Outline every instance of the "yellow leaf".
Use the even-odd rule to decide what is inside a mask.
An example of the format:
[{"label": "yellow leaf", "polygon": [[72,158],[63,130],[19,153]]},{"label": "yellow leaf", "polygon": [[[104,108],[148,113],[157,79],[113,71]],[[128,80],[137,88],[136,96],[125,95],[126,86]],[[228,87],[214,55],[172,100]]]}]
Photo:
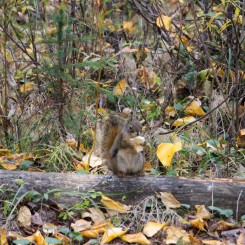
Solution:
[{"label": "yellow leaf", "polygon": [[185,113],[192,116],[202,116],[206,114],[200,106],[194,101],[190,103],[191,104],[187,106],[185,110]]},{"label": "yellow leaf", "polygon": [[184,125],[192,122],[196,120],[195,119],[193,116],[188,116],[186,117],[180,118],[176,120],[173,124],[173,126],[177,127],[178,126],[184,126]]},{"label": "yellow leaf", "polygon": [[48,244],[45,240],[40,231],[37,231],[37,232],[33,234],[34,240],[35,240],[35,244],[45,245],[49,245]]},{"label": "yellow leaf", "polygon": [[207,28],[210,28],[211,26],[211,25],[215,19],[217,17],[219,17],[217,16],[224,14],[221,12],[216,12],[211,18],[209,22],[207,24]]},{"label": "yellow leaf", "polygon": [[122,236],[121,238],[124,242],[131,243],[139,244],[144,245],[149,245],[151,244],[149,240],[145,237],[143,233],[139,232],[141,233],[133,234],[127,234]]},{"label": "yellow leaf", "polygon": [[20,92],[23,93],[29,92],[31,90],[35,87],[35,84],[32,82],[28,82],[20,86]]},{"label": "yellow leaf", "polygon": [[156,20],[156,25],[160,28],[165,27],[167,31],[169,31],[171,26],[172,18],[164,15],[159,16]]},{"label": "yellow leaf", "polygon": [[165,110],[165,112],[166,116],[171,117],[175,117],[176,113],[176,112],[175,108],[171,106],[167,106]]},{"label": "yellow leaf", "polygon": [[196,215],[198,218],[207,219],[211,219],[213,216],[205,207],[204,205],[195,205],[195,207],[197,211]]},{"label": "yellow leaf", "polygon": [[95,230],[86,230],[79,233],[84,237],[95,238],[97,238],[99,236],[99,232]]},{"label": "yellow leaf", "polygon": [[6,156],[4,156],[0,157],[0,165],[6,169],[9,170],[13,170],[17,168],[20,164],[20,163],[26,159],[26,158],[25,154],[21,153],[19,154],[14,154]]},{"label": "yellow leaf", "polygon": [[161,143],[157,148],[157,156],[159,160],[160,160],[163,165],[163,166],[167,167],[171,165],[171,162],[175,152],[181,150],[182,146],[181,142],[177,142],[175,143]]},{"label": "yellow leaf", "polygon": [[0,151],[0,157],[3,156],[7,156],[11,155],[10,151],[7,149],[5,149],[1,148]]},{"label": "yellow leaf", "polygon": [[26,206],[21,206],[18,213],[17,220],[22,224],[20,225],[26,226],[30,226],[31,224],[31,216],[32,216],[30,211],[28,207]]},{"label": "yellow leaf", "polygon": [[150,162],[146,161],[144,165],[144,170],[146,171],[150,171],[153,167]]},{"label": "yellow leaf", "polygon": [[107,115],[107,111],[106,110],[102,108],[98,108],[98,112],[99,114],[105,116],[103,115]]},{"label": "yellow leaf", "polygon": [[[34,235],[26,237],[24,237],[20,235],[15,232],[11,231],[9,231],[7,235],[7,239],[8,238],[11,240],[22,239],[20,240],[24,239],[22,240],[28,240],[31,244],[35,243],[35,240]],[[46,245],[46,243],[43,244]]]},{"label": "yellow leaf", "polygon": [[114,87],[113,91],[115,95],[122,95],[125,91],[128,86],[128,85],[125,79],[124,79],[120,81],[119,81],[115,87]]},{"label": "yellow leaf", "polygon": [[202,240],[202,244],[211,245],[223,245],[228,244],[217,240]]},{"label": "yellow leaf", "polygon": [[50,35],[54,34],[54,32],[55,34],[57,30],[56,27],[51,28],[53,27],[48,27],[47,29],[47,33]]},{"label": "yellow leaf", "polygon": [[174,208],[179,208],[181,205],[180,204],[174,197],[171,193],[165,192],[160,192],[160,196],[159,194],[158,197],[161,198],[162,203],[165,205],[167,210],[172,209],[170,208],[176,209]]},{"label": "yellow leaf", "polygon": [[148,222],[145,226],[143,230],[143,232],[147,237],[151,237],[153,236],[167,224],[165,223],[161,223],[163,224],[156,222]]},{"label": "yellow leaf", "polygon": [[166,244],[191,244],[190,242],[190,238],[187,232],[186,231],[181,229],[182,228],[170,226],[163,229],[165,230],[167,235],[166,240]]},{"label": "yellow leaf", "polygon": [[124,234],[128,232],[128,230],[123,231],[122,228],[118,227],[116,228],[112,227],[114,228],[108,228],[105,232],[102,238],[101,243],[101,244],[105,244],[110,242],[116,238],[119,237],[123,236]]},{"label": "yellow leaf", "polygon": [[7,231],[5,229],[1,228],[0,229],[0,244],[3,245],[8,245],[7,238]]},{"label": "yellow leaf", "polygon": [[70,245],[71,243],[71,239],[63,234],[61,233],[55,233],[54,236],[55,238],[62,242],[62,244],[66,245]]},{"label": "yellow leaf", "polygon": [[133,34],[135,32],[136,28],[136,26],[133,22],[129,21],[124,21],[123,23],[123,27],[124,31],[130,33],[128,34]]},{"label": "yellow leaf", "polygon": [[238,16],[233,18],[232,20],[238,24],[242,24],[243,23],[242,19],[243,21],[243,16],[242,15],[238,15]]},{"label": "yellow leaf", "polygon": [[102,196],[101,198],[101,202],[106,208],[117,211],[120,213],[127,213],[127,212],[130,208],[130,207],[123,204],[119,202],[114,201],[111,199],[105,196]]},{"label": "yellow leaf", "polygon": [[90,229],[91,227],[91,221],[87,221],[83,219],[79,219],[81,220],[78,220],[74,223],[71,224],[72,229],[76,232],[78,232]]},{"label": "yellow leaf", "polygon": [[192,226],[202,231],[206,231],[205,227],[207,227],[207,222],[202,219],[203,218],[199,218],[197,219],[191,220],[190,223]]}]

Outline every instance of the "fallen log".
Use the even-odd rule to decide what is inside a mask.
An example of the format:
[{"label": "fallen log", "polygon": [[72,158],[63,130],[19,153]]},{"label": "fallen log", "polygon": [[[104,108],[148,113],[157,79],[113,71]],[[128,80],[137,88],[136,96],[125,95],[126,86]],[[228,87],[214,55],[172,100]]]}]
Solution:
[{"label": "fallen log", "polygon": [[[82,201],[84,194],[93,191],[99,191],[115,200],[124,200],[123,202],[127,204],[134,204],[145,197],[153,195],[157,192],[171,192],[180,203],[187,204],[192,206],[197,205],[213,206],[225,209],[232,209],[234,214],[245,215],[245,180],[217,179],[210,180],[160,176],[161,177],[149,176],[140,177],[132,176],[128,176],[124,178],[120,178],[110,175],[95,175],[89,174],[85,175],[73,173],[57,173],[14,171],[10,171],[0,170],[0,186],[4,185],[9,188],[15,191],[19,190],[19,195],[22,195],[28,191],[33,190],[43,194],[50,190],[59,189],[59,195],[50,196],[51,199],[59,203],[70,206]],[[20,181],[25,183],[20,190]]]}]

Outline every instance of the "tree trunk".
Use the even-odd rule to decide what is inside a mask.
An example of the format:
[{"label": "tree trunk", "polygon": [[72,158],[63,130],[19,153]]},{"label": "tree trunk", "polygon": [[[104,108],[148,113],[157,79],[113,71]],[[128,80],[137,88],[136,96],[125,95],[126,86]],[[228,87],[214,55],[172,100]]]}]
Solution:
[{"label": "tree trunk", "polygon": [[33,190],[37,191],[44,195],[48,190],[61,189],[60,197],[55,196],[49,196],[53,201],[67,205],[72,205],[82,201],[81,197],[89,191],[99,191],[115,200],[122,200],[122,197],[125,197],[124,202],[128,204],[135,204],[141,199],[151,195],[155,195],[156,192],[171,192],[180,203],[187,204],[192,206],[197,205],[213,206],[225,209],[232,209],[234,214],[245,215],[245,180],[213,179],[215,180],[192,179],[173,177],[162,177],[146,176],[142,177],[130,176],[123,178],[119,178],[115,176],[107,175],[94,175],[90,174],[84,175],[73,173],[43,173],[35,172],[13,171],[8,171],[0,170],[0,186],[4,184],[8,187],[16,191],[21,187],[18,184],[20,179],[24,181],[25,185],[20,189],[19,196],[28,191]]}]

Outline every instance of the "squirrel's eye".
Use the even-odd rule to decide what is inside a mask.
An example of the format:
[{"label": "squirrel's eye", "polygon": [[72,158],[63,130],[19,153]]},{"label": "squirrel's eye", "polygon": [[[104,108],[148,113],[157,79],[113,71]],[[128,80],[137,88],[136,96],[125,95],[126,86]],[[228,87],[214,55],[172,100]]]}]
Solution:
[{"label": "squirrel's eye", "polygon": [[132,132],[133,130],[131,125],[129,125],[129,131]]}]

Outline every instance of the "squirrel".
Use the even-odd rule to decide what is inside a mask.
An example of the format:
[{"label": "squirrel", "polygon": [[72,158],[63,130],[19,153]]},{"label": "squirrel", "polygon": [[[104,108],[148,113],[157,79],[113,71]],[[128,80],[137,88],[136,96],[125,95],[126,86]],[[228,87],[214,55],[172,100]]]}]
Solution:
[{"label": "squirrel", "polygon": [[123,177],[129,174],[135,174],[140,176],[144,175],[144,163],[143,146],[145,142],[145,138],[140,136],[142,130],[142,126],[140,122],[135,118],[131,118],[126,121],[122,118],[116,115],[109,115],[105,120],[102,127],[102,151],[103,157],[109,170],[119,177]]}]

